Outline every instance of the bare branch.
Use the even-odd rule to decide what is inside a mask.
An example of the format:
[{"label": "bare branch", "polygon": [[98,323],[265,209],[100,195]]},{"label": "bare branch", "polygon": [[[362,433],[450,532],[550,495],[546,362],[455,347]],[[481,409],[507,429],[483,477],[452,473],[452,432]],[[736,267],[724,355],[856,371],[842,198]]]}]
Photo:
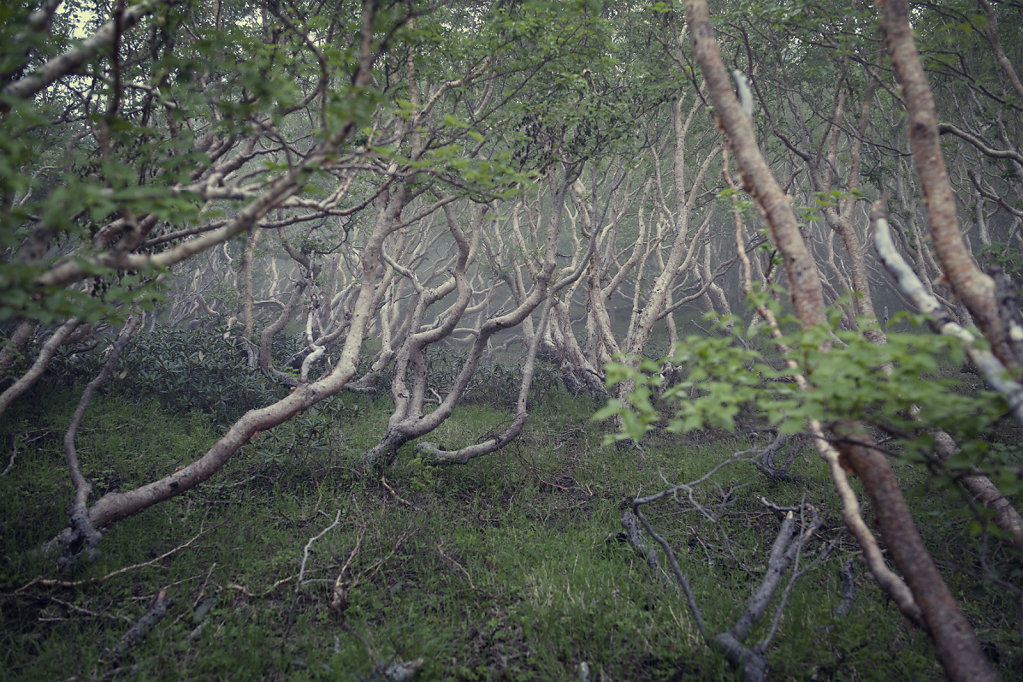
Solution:
[{"label": "bare branch", "polygon": [[[76,47],[51,59],[36,71],[3,87],[0,91],[4,96],[27,99],[59,79],[75,71],[93,57],[111,45],[117,36],[133,27],[139,20],[152,12],[166,0],[145,0],[126,9],[116,17],[109,20],[92,35]],[[0,102],[0,113],[6,112],[11,106],[5,102]]]}]

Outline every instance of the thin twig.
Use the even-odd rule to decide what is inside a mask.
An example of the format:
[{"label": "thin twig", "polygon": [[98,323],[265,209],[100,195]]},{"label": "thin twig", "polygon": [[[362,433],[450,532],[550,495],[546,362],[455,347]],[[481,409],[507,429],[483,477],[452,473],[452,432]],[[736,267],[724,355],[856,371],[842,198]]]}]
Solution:
[{"label": "thin twig", "polygon": [[121,620],[128,623],[132,623],[132,619],[126,616],[105,613],[93,611],[76,605],[67,601],[48,595],[43,595],[42,599],[56,603],[71,611],[85,615],[90,617],[103,618],[115,620]]},{"label": "thin twig", "polygon": [[380,479],[383,486],[397,501],[411,508],[416,511],[424,511],[415,505],[402,497],[395,491],[393,487],[388,484],[384,475],[382,474]]},{"label": "thin twig", "polygon": [[685,595],[692,615],[699,631],[707,642],[711,641],[706,626],[687,577],[681,570],[674,552],[669,543],[654,530],[645,516],[634,502],[633,510],[647,532],[662,548],[671,566],[674,575]]},{"label": "thin twig", "polygon": [[187,548],[196,540],[205,534],[219,527],[215,526],[208,529],[201,529],[199,533],[184,543],[148,561],[121,568],[111,572],[101,577],[72,581],[49,579],[38,576],[16,590],[13,594],[19,594],[34,586],[70,588],[102,582],[119,575],[141,568],[153,565],[183,549]]},{"label": "thin twig", "polygon": [[348,599],[351,589],[358,585],[359,577],[354,578],[351,582],[342,580],[346,573],[350,573],[351,566],[359,550],[366,531],[366,525],[360,525],[356,537],[355,543],[347,559],[339,572],[332,589],[332,595],[329,609],[336,615],[341,615],[348,605]]},{"label": "thin twig", "polygon": [[822,561],[830,552],[836,542],[829,543],[804,569],[800,570],[799,565],[802,549],[805,544],[819,528],[823,521],[815,509],[811,508],[814,515],[808,526],[801,510],[801,521],[804,531],[792,546],[795,550],[790,578],[784,589],[767,634],[762,641],[755,646],[755,651],[764,652],[768,648],[776,633],[793,587],[800,577]]},{"label": "thin twig", "polygon": [[233,583],[227,585],[227,589],[231,589],[240,592],[250,598],[264,598],[276,590],[280,586],[297,578],[299,574],[295,574],[284,578],[280,579],[275,582],[267,589],[259,593],[253,593],[244,586],[239,584]]},{"label": "thin twig", "polygon": [[287,640],[294,622],[294,615],[303,582],[302,579],[305,573],[307,563],[314,543],[340,524],[340,519],[343,509],[338,508],[333,522],[317,534],[309,539],[305,545],[299,571],[293,596],[286,621],[286,626],[282,638],[282,648]]},{"label": "thin twig", "polygon": [[155,600],[146,612],[121,638],[118,644],[108,651],[110,657],[115,660],[132,648],[140,643],[146,635],[166,614],[173,602],[167,595],[166,589],[161,589]]},{"label": "thin twig", "polygon": [[444,542],[443,538],[437,546],[437,550],[443,558],[458,568],[465,576],[469,583],[470,588],[475,591],[477,589],[468,571],[456,560],[451,557],[443,551],[443,546]]}]

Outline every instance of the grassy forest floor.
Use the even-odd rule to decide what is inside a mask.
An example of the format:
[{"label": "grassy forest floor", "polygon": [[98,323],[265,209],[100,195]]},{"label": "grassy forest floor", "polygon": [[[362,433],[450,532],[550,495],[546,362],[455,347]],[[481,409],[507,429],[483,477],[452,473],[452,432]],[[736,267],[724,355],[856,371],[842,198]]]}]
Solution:
[{"label": "grassy forest floor", "polygon": [[[734,452],[751,447],[749,439],[711,433],[680,437],[660,435],[639,449],[600,445],[607,426],[589,421],[598,405],[553,386],[537,397],[524,435],[502,451],[464,466],[435,468],[418,461],[409,447],[384,475],[363,473],[356,458],[379,437],[388,414],[388,400],[345,393],[250,444],[211,482],[109,528],[96,561],[65,574],[33,550],[63,527],[72,494],[60,442],[78,394],[51,382],[17,407],[3,423],[0,443],[17,457],[0,480],[0,679],[377,679],[388,664],[422,658],[418,679],[577,680],[584,661],[593,680],[736,679],[736,673],[700,640],[678,587],[652,571],[621,535],[625,500],[697,478]],[[842,600],[841,566],[858,549],[845,534],[825,468],[804,448],[793,464],[791,481],[771,481],[746,462],[731,465],[697,491],[701,503],[714,512],[715,524],[682,500],[652,504],[646,514],[677,551],[712,631],[728,629],[760,580],[779,522],[759,497],[783,506],[813,503],[827,521],[803,552],[801,570],[828,545],[832,552],[797,581],[768,654],[770,679],[928,679],[942,676],[925,635],[907,625],[856,561],[856,595],[848,616],[834,615]],[[923,534],[1003,677],[1023,679],[1019,607],[995,582],[978,577],[980,554],[1002,566],[1020,566],[991,540],[971,536],[972,521],[955,494],[929,487],[925,470],[904,464],[899,469]],[[189,461],[215,439],[219,429],[208,414],[101,394],[90,408],[76,442],[98,494],[148,481]],[[429,439],[453,445],[469,443],[510,419],[510,410],[478,400],[463,407]],[[136,645],[122,639],[162,592],[172,601],[164,618]],[[770,625],[770,613],[752,636],[758,640]]]}]

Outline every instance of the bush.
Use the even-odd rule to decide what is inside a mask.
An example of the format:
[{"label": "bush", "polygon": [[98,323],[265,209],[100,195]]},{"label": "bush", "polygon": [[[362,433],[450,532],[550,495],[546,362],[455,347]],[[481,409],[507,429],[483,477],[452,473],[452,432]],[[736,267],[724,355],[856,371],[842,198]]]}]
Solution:
[{"label": "bush", "polygon": [[[248,367],[245,354],[217,334],[202,328],[187,330],[158,328],[152,331],[139,333],[125,349],[107,388],[110,390],[158,400],[163,405],[176,411],[186,412],[197,410],[210,415],[216,423],[231,423],[248,410],[265,405],[282,397],[285,389],[278,383],[258,370]],[[71,348],[64,349],[55,356],[50,373],[51,379],[68,385],[91,380],[102,365],[104,344],[86,352]],[[275,360],[282,363],[293,349],[286,341],[274,345]]]}]

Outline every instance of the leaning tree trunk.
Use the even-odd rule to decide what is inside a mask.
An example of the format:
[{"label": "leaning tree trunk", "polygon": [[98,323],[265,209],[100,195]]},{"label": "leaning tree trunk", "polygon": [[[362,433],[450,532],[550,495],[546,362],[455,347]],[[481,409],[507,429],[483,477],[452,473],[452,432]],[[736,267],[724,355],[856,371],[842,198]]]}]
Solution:
[{"label": "leaning tree trunk", "polygon": [[921,185],[927,210],[930,236],[942,270],[957,298],[963,302],[991,344],[993,351],[1006,367],[1016,371],[1021,363],[1014,352],[1007,321],[1002,319],[995,295],[994,280],[979,269],[963,239],[958,220],[954,195],[941,150],[935,102],[913,39],[909,19],[908,1],[904,0],[887,0],[881,4],[881,23],[886,47],[902,90],[909,118],[909,137],[914,163]]},{"label": "leaning tree trunk", "polygon": [[[317,381],[300,386],[286,397],[274,404],[247,412],[200,458],[163,478],[130,491],[109,493],[89,507],[88,518],[93,527],[100,528],[194,487],[213,475],[245,444],[259,432],[273,428],[324,399],[338,393],[355,374],[358,356],[368,325],[376,311],[373,307],[374,295],[382,267],[381,249],[384,239],[402,226],[399,214],[405,203],[399,197],[390,204],[391,210],[381,212],[362,255],[362,281],[348,333],[338,361],[329,373]],[[409,191],[402,186],[395,191],[403,193]]]},{"label": "leaning tree trunk", "polygon": [[[845,444],[840,449],[844,460],[863,482],[865,490],[872,501],[882,534],[920,609],[939,658],[950,678],[957,680],[997,680],[998,675],[986,658],[971,626],[959,610],[913,523],[908,506],[889,463],[856,423],[844,423],[834,432]],[[805,328],[826,323],[824,297],[815,264],[798,228],[798,224],[789,199],[781,188],[760,152],[756,142],[751,118],[740,106],[718,49],[705,0],[686,0],[686,17],[691,36],[694,56],[706,80],[714,108],[741,170],[745,187],[765,214],[773,241],[783,257],[789,284],[789,292],[798,318]]]}]

